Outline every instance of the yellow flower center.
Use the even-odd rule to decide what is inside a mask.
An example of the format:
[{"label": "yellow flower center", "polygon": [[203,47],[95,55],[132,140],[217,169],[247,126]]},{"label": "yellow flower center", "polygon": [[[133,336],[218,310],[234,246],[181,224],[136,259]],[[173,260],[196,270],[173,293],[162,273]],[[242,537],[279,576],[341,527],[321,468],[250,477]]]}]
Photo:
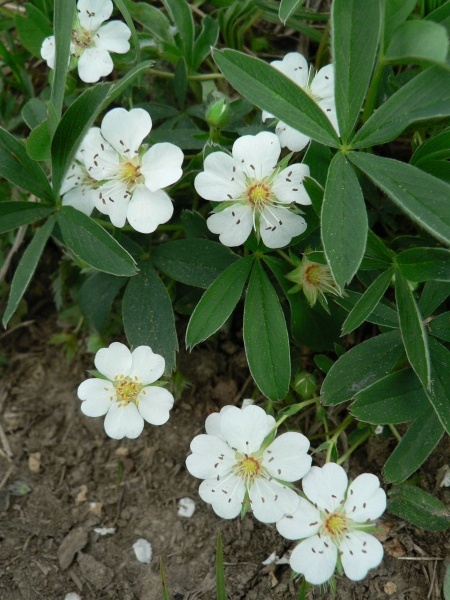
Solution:
[{"label": "yellow flower center", "polygon": [[327,534],[331,536],[339,536],[344,533],[347,529],[347,520],[344,514],[337,513],[333,513],[326,518],[324,522],[324,529]]},{"label": "yellow flower center", "polygon": [[309,263],[304,272],[304,277],[307,282],[311,285],[319,287],[324,277],[324,268],[322,264],[316,263]]},{"label": "yellow flower center", "polygon": [[141,167],[137,160],[128,160],[122,164],[120,169],[119,178],[128,186],[137,184],[142,176],[140,170]]},{"label": "yellow flower center", "polygon": [[262,468],[260,462],[253,456],[249,456],[245,455],[237,464],[238,472],[240,476],[247,480],[252,480],[257,477],[260,473]]},{"label": "yellow flower center", "polygon": [[72,40],[76,47],[78,52],[81,53],[87,48],[91,48],[94,44],[94,40],[91,32],[85,29],[80,27],[81,28],[76,28],[72,30]]},{"label": "yellow flower center", "polygon": [[269,202],[270,202],[271,190],[266,184],[262,183],[257,183],[250,186],[247,190],[247,198],[250,204],[257,207],[263,206]]},{"label": "yellow flower center", "polygon": [[120,378],[114,385],[118,402],[127,405],[132,402],[138,405],[137,397],[141,391],[143,385],[136,377],[134,380],[129,377]]}]

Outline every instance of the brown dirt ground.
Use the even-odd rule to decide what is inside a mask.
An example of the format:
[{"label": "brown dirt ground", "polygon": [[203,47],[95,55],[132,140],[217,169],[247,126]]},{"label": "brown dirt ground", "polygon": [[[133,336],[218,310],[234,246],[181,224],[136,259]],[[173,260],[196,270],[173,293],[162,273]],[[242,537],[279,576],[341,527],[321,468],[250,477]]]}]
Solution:
[{"label": "brown dirt ground", "polygon": [[[274,551],[281,557],[292,545],[277,534],[274,526],[261,524],[248,515],[243,521],[222,521],[197,496],[199,481],[190,476],[184,465],[192,437],[201,432],[206,415],[227,403],[238,401],[252,391],[241,347],[228,341],[180,355],[180,370],[192,383],[178,400],[167,425],[160,428],[147,425],[139,440],[114,441],[105,436],[102,420],[82,416],[76,394],[77,385],[86,377],[86,369],[93,368],[92,356],[82,353],[69,363],[60,348],[47,344],[50,337],[61,330],[51,317],[2,334],[2,351],[9,359],[0,387],[0,600],[63,600],[68,592],[77,592],[83,600],[162,600],[159,564],[162,557],[173,600],[211,600],[215,598],[215,549],[217,528],[222,530],[228,596],[229,600],[276,600],[297,598],[297,589],[288,566],[262,566],[262,562]],[[359,584],[339,579],[337,597],[342,600],[440,600],[445,560],[450,548],[446,534],[422,531],[387,514],[382,521],[381,535],[387,552],[383,564]],[[372,441],[352,459],[352,475],[367,470],[379,474],[391,442]],[[448,459],[448,446],[439,446],[420,473],[422,484],[445,502],[450,492],[436,488],[436,472]],[[153,544],[153,558],[149,565],[138,563],[131,546],[141,536]],[[187,495],[196,501],[196,512],[191,519],[177,515],[177,500]],[[24,496],[12,495],[10,486],[19,481],[27,483],[32,491]],[[94,527],[116,527],[116,534],[103,536],[94,532]],[[308,597],[330,599],[332,595],[318,591]]]}]

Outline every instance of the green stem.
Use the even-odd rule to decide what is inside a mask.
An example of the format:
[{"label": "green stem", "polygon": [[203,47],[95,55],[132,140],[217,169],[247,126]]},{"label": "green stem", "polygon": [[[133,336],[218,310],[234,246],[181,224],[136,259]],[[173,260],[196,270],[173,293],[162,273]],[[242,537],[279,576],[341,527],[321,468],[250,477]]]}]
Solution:
[{"label": "green stem", "polygon": [[341,465],[341,464],[345,462],[348,458],[355,450],[358,447],[364,442],[371,436],[371,431],[369,430],[356,442],[337,460],[337,464]]},{"label": "green stem", "polygon": [[384,60],[383,56],[380,55],[369,90],[367,95],[362,118],[363,124],[367,121],[373,113],[375,109],[376,101],[378,96],[379,88],[386,64]]},{"label": "green stem", "polygon": [[285,260],[290,264],[295,267],[296,267],[299,265],[293,261],[284,251],[277,249],[276,252]]},{"label": "green stem", "polygon": [[393,424],[387,425],[398,442],[401,442],[402,438],[398,431],[397,430]]},{"label": "green stem", "polygon": [[[314,398],[307,400],[297,404],[296,406],[297,410],[294,414],[296,414],[308,406],[315,404],[319,401],[319,397],[314,397]],[[286,414],[281,417],[276,423],[271,430],[268,435],[278,428],[289,416],[294,416],[291,414]]]},{"label": "green stem", "polygon": [[355,418],[349,414],[344,420],[340,426],[336,429],[332,437],[328,440],[329,446],[327,450],[326,461],[327,463],[330,462],[332,450],[336,443],[340,435]]},{"label": "green stem", "polygon": [[[209,74],[188,75],[188,80],[195,81],[204,81],[214,79],[224,79],[224,75],[220,73],[207,73]],[[172,79],[175,77],[174,73],[162,71],[156,69],[148,68],[147,71],[150,74],[156,77],[168,79]]]}]

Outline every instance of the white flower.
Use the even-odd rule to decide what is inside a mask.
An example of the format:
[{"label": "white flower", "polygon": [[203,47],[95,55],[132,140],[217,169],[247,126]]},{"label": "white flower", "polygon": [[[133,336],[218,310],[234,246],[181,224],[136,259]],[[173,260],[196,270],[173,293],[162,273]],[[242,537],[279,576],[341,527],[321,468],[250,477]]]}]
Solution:
[{"label": "white flower", "polygon": [[327,463],[321,468],[313,466],[302,482],[303,491],[308,500],[301,498],[298,509],[293,514],[284,516],[276,525],[279,532],[288,539],[305,539],[298,544],[291,554],[290,565],[295,572],[303,574],[307,582],[318,585],[325,583],[333,574],[337,563],[341,566],[349,579],[359,581],[367,575],[368,570],[379,565],[383,556],[383,548],[380,542],[366,531],[375,529],[372,521],[380,516],[386,508],[386,494],[380,487],[379,479],[374,474],[361,474],[348,487],[348,478],[343,468],[334,463]]},{"label": "white flower", "polygon": [[134,229],[142,233],[149,233],[155,231],[159,224],[167,222],[173,214],[173,205],[169,196],[161,189],[177,181],[182,174],[183,153],[178,147],[170,143],[157,143],[148,149],[140,144],[149,133],[152,127],[151,117],[145,110],[138,108],[127,111],[122,108],[115,108],[105,115],[100,128],[91,128],[83,141],[83,160],[90,178],[98,182],[94,200],[96,208],[102,213],[108,215],[115,227],[123,227],[127,219]]},{"label": "white flower", "polygon": [[[113,10],[112,0],[77,0],[77,15],[73,26],[70,47],[70,54],[76,64],[78,61],[78,73],[81,80],[87,83],[97,82],[100,78],[108,75],[112,72],[114,65],[109,53],[112,52],[120,54],[126,53],[130,48],[129,40],[131,32],[127,25],[120,21],[112,21],[104,25],[101,24],[110,18]],[[50,69],[54,69],[55,63],[55,39],[53,35],[44,40],[41,49],[41,55],[46,61]]]},{"label": "white flower", "polygon": [[232,149],[232,156],[220,151],[209,154],[204,161],[204,171],[197,175],[194,183],[196,191],[204,199],[226,203],[226,208],[220,207],[207,221],[208,228],[214,233],[220,234],[220,241],[227,246],[236,246],[244,243],[254,228],[258,233],[268,248],[279,248],[289,243],[293,237],[300,235],[307,227],[304,219],[290,210],[291,203],[308,205],[311,201],[303,185],[303,179],[309,175],[309,166],[302,164],[295,164],[285,168],[276,166],[282,149],[275,133],[262,132],[254,136],[249,135],[237,138]]},{"label": "white flower", "polygon": [[[322,68],[314,75],[312,68],[308,68],[307,60],[299,53],[293,52],[287,54],[283,59],[271,62],[272,66],[290,79],[300,87],[314,100],[327,116],[339,135],[335,104],[334,87],[334,68],[331,64]],[[276,131],[282,147],[286,147],[292,151],[300,151],[310,142],[310,138],[304,134],[281,121],[276,125]],[[263,110],[262,117],[263,122],[274,116],[268,112]]]},{"label": "white flower", "polygon": [[199,488],[200,497],[206,502],[211,504],[213,509],[220,517],[230,519],[236,517],[248,501],[257,520],[268,523],[275,522],[285,514],[293,513],[297,508],[299,500],[298,494],[284,483],[298,480],[310,469],[311,457],[306,454],[309,447],[309,441],[303,434],[292,432],[284,433],[272,442],[264,440],[275,427],[275,419],[258,406],[252,405],[242,409],[232,406],[226,406],[219,413],[211,414],[205,422],[206,434],[196,436],[191,443],[192,454],[187,458],[186,463],[189,472],[196,477],[204,479]]},{"label": "white flower", "polygon": [[106,415],[104,425],[106,433],[112,438],[119,439],[126,437],[134,439],[140,435],[144,426],[144,420],[154,425],[163,425],[169,418],[169,413],[174,401],[172,394],[162,387],[148,385],[161,378],[165,367],[164,357],[153,353],[149,346],[139,346],[131,353],[123,343],[114,342],[107,348],[100,349],[95,356],[95,367],[106,379],[94,378],[86,380],[78,387],[78,397],[82,400],[81,409],[85,415],[95,417]]},{"label": "white flower", "polygon": [[95,207],[95,199],[98,194],[95,188],[99,185],[97,181],[90,177],[83,160],[84,150],[82,144],[76,154],[75,159],[69,168],[65,177],[61,185],[60,194],[62,197],[62,205],[66,205],[74,207],[89,216]]}]

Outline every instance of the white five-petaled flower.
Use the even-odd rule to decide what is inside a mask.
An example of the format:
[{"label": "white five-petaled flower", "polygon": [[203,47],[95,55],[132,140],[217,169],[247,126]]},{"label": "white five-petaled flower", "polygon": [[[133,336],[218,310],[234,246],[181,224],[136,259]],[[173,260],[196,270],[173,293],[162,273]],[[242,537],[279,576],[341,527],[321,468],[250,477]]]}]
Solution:
[{"label": "white five-petaled flower", "polygon": [[220,206],[213,215],[208,218],[207,225],[212,232],[220,235],[220,241],[227,246],[237,246],[245,242],[253,229],[260,235],[265,245],[270,248],[279,248],[289,243],[292,238],[304,232],[306,228],[306,222],[302,217],[290,210],[291,204],[309,205],[311,201],[303,185],[304,178],[309,175],[309,167],[304,164],[294,164],[285,168],[276,166],[282,149],[275,133],[262,132],[254,136],[248,135],[237,138],[232,149],[232,156],[220,151],[209,154],[204,161],[204,171],[196,176],[194,186],[199,195],[207,200],[226,203],[226,208]]},{"label": "white five-petaled flower", "polygon": [[84,149],[82,144],[76,154],[75,159],[70,166],[64,179],[61,186],[60,193],[62,197],[62,205],[66,206],[71,206],[90,216],[95,207],[95,199],[98,194],[95,189],[98,184],[98,182],[90,177],[88,172],[84,164]]},{"label": "white five-petaled flower", "polygon": [[192,454],[186,459],[186,466],[191,474],[204,480],[201,484],[199,490],[200,497],[211,506],[220,517],[230,519],[236,517],[248,501],[257,520],[268,523],[275,522],[285,514],[291,514],[296,510],[299,500],[298,494],[284,483],[296,481],[307,473],[311,464],[311,457],[307,455],[309,441],[303,434],[292,432],[285,433],[270,442],[265,439],[275,426],[275,419],[258,406],[250,405],[243,409],[232,406],[225,406],[220,412],[210,415],[206,420],[205,427],[207,433],[195,437],[191,443]]},{"label": "white five-petaled flower", "polygon": [[183,152],[176,146],[170,143],[157,143],[148,149],[141,145],[144,138],[150,133],[152,126],[151,116],[145,110],[138,108],[127,111],[122,108],[115,108],[105,115],[100,128],[91,128],[82,142],[84,164],[90,179],[96,182],[95,207],[102,213],[108,215],[115,227],[124,227],[126,219],[134,229],[142,233],[151,233],[161,224],[167,222],[173,214],[173,206],[171,198],[161,189],[176,182],[182,175]]},{"label": "white five-petaled flower", "polygon": [[312,467],[308,474],[302,480],[303,491],[308,500],[301,498],[296,512],[283,517],[276,525],[279,533],[288,539],[304,539],[296,546],[291,555],[290,564],[294,571],[302,574],[309,583],[318,585],[327,582],[333,574],[337,563],[341,567],[349,579],[359,581],[367,575],[368,570],[379,565],[383,556],[383,548],[380,542],[366,531],[375,529],[372,521],[380,517],[386,507],[386,494],[380,487],[379,479],[374,474],[361,474],[348,487],[348,478],[343,468],[334,463],[327,463],[322,468]]},{"label": "white five-petaled flower", "polygon": [[[112,72],[114,65],[109,53],[125,54],[130,48],[129,39],[132,33],[126,24],[120,21],[111,21],[103,26],[102,23],[110,18],[113,10],[112,0],[77,0],[77,13],[73,27],[70,46],[70,54],[74,64],[78,63],[78,73],[81,80],[87,83],[97,82],[100,78],[108,75]],[[55,36],[45,38],[41,48],[41,55],[52,70],[55,66]]]},{"label": "white five-petaled flower", "polygon": [[[299,53],[293,52],[287,54],[283,59],[271,62],[272,66],[290,79],[305,91],[318,105],[326,114],[338,134],[339,132],[335,105],[334,82],[334,68],[331,64],[321,68],[314,76],[313,68],[309,68],[306,59]],[[292,151],[300,151],[310,142],[310,138],[304,134],[283,122],[279,121],[275,128],[282,147],[286,147]],[[274,116],[268,112],[263,110],[262,117],[263,122]]]},{"label": "white five-petaled flower", "polygon": [[144,420],[154,425],[163,425],[169,418],[169,412],[173,405],[174,399],[171,393],[162,387],[149,385],[158,380],[164,372],[165,362],[163,357],[152,352],[149,346],[139,346],[132,352],[122,343],[114,342],[107,348],[100,349],[95,356],[95,367],[106,379],[94,378],[83,381],[78,388],[78,397],[82,400],[81,409],[85,415],[95,417],[106,415],[104,425],[106,433],[112,438],[119,439],[126,437],[134,439],[140,435],[144,426]]}]

